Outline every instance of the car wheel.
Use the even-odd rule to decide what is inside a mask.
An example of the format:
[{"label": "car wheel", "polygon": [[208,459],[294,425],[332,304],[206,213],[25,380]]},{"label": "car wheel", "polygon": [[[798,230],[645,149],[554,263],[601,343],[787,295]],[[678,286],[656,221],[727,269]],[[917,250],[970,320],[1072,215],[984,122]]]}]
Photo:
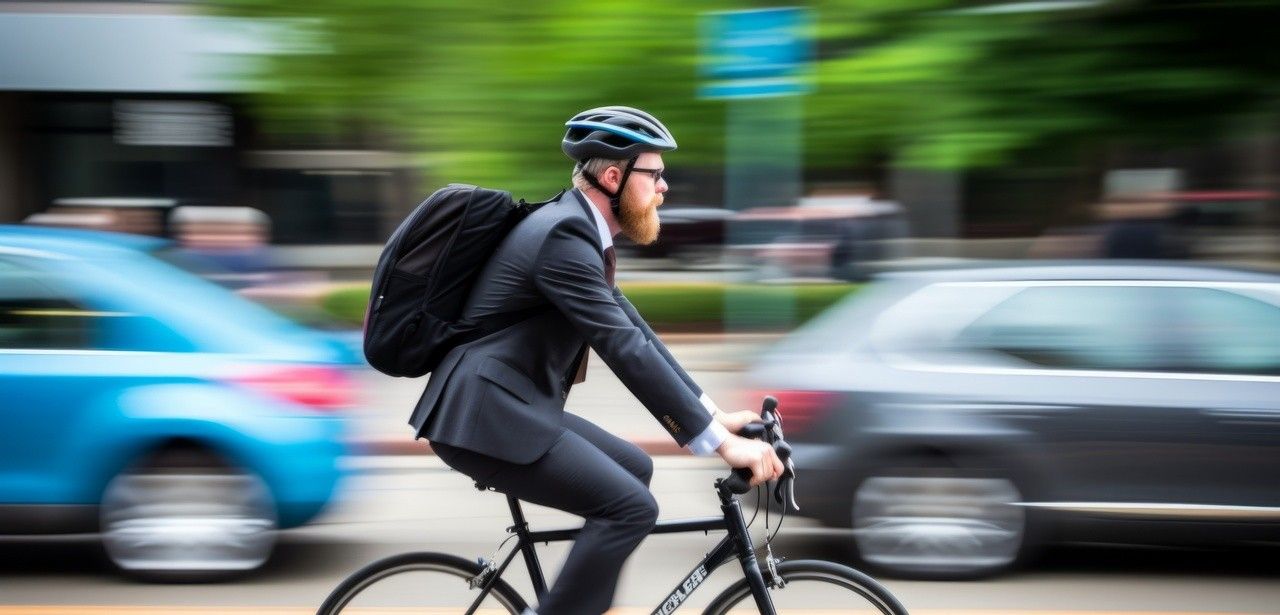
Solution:
[{"label": "car wheel", "polygon": [[184,581],[207,581],[258,568],[267,560],[274,546],[277,523],[274,502],[266,485],[258,476],[245,470],[219,464],[215,467],[204,466],[168,465],[162,460],[154,459],[125,470],[109,482],[100,506],[102,540],[108,557],[121,570],[147,580]]},{"label": "car wheel", "polygon": [[855,489],[852,508],[852,524],[855,547],[863,560],[887,573],[905,577],[958,579],[985,576],[1006,569],[1018,558],[1026,538],[1026,518],[1019,489],[1009,478],[976,472],[969,473],[951,468],[927,468],[895,469],[887,468],[868,475]]}]

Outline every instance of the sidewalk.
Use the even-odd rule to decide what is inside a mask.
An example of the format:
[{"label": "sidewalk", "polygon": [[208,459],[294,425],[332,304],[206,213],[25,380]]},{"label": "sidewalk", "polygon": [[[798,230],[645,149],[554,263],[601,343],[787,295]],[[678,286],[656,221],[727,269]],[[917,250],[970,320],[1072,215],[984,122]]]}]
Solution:
[{"label": "sidewalk", "polygon": [[[430,454],[430,446],[424,441],[415,441],[407,419],[427,382],[427,378],[411,379],[389,377],[372,370],[364,370],[355,377],[360,390],[360,409],[352,413],[354,421],[350,442],[358,455],[415,455]],[[574,388],[567,401],[566,410],[578,414],[635,443],[651,455],[686,455],[609,369],[599,357],[592,353],[587,380]],[[676,358],[705,391],[725,410],[739,409],[747,401],[743,398],[741,377],[743,370],[755,355],[780,337],[776,335],[754,334],[733,335],[715,334],[669,334],[660,336]]]}]

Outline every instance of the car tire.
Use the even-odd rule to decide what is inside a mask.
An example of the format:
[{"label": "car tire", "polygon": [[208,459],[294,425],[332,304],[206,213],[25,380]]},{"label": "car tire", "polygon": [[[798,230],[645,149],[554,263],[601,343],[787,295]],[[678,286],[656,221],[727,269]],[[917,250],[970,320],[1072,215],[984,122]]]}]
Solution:
[{"label": "car tire", "polygon": [[1022,492],[1007,473],[977,466],[958,466],[940,458],[885,464],[866,474],[853,489],[851,516],[854,550],[863,562],[886,574],[905,578],[958,580],[986,577],[1008,569],[1023,556],[1029,533]]},{"label": "car tire", "polygon": [[174,456],[170,450],[137,462],[115,476],[104,490],[100,506],[100,531],[106,555],[119,570],[141,580],[167,582],[202,582],[222,580],[259,568],[269,557],[275,545],[277,525],[275,503],[265,482],[253,472],[222,462],[208,452],[185,450]]}]

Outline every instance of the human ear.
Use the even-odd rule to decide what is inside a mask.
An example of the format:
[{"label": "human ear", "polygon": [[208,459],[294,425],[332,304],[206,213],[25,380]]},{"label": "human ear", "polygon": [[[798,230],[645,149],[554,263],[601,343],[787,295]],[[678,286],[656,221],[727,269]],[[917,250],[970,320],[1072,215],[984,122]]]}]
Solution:
[{"label": "human ear", "polygon": [[603,176],[600,178],[602,183],[613,192],[617,191],[621,182],[622,171],[617,166],[610,166],[604,171]]}]

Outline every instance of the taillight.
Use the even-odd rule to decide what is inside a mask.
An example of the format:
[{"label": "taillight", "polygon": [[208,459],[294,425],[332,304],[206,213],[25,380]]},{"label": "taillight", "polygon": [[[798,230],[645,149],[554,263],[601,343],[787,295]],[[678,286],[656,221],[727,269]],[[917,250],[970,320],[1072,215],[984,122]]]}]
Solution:
[{"label": "taillight", "polygon": [[817,422],[834,409],[838,400],[838,394],[824,391],[778,390],[762,390],[749,393],[747,408],[758,412],[760,401],[767,395],[771,395],[778,400],[778,411],[782,418],[783,431],[788,437],[805,433]]},{"label": "taillight", "polygon": [[258,366],[252,371],[239,373],[229,378],[232,382],[264,394],[319,410],[336,410],[352,406],[355,399],[355,387],[350,377],[342,369],[326,366]]}]

